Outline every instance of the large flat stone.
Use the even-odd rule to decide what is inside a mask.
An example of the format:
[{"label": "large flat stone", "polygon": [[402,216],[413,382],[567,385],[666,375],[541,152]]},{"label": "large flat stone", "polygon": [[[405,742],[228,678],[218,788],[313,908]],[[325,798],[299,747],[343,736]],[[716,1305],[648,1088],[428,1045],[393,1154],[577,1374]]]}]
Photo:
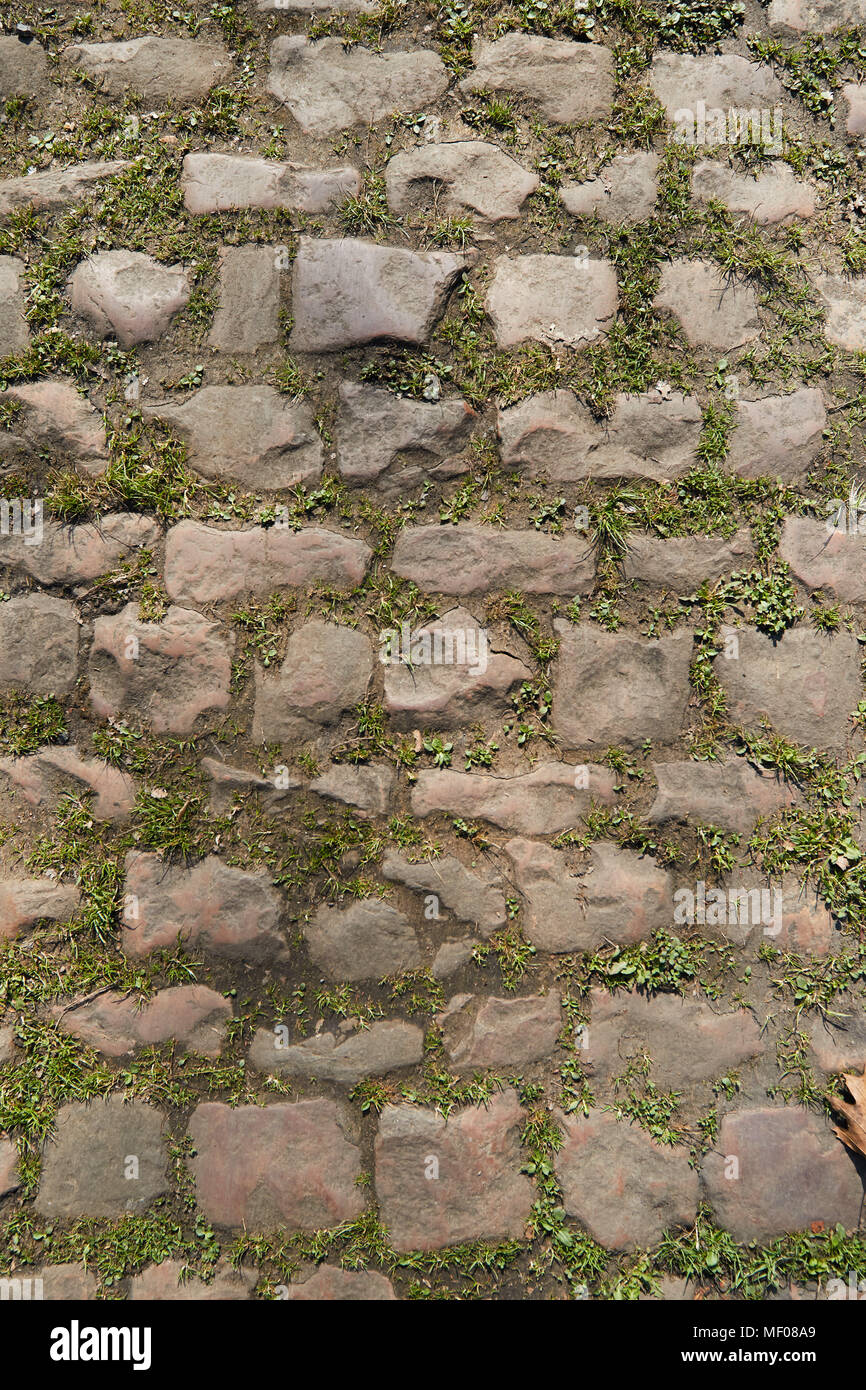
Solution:
[{"label": "large flat stone", "polygon": [[242,531],[220,530],[186,519],[171,528],[166,536],[165,589],[172,599],[195,603],[218,602],[249,594],[262,598],[283,587],[307,588],[321,582],[354,589],[364,577],[372,551],[362,540],[313,526],[295,532],[285,527],[257,527]]},{"label": "large flat stone", "polygon": [[450,769],[420,771],[411,792],[412,815],[423,817],[440,812],[489,822],[503,829],[527,836],[553,834],[574,827],[595,801],[611,806],[614,798],[614,775],[610,770],[593,764],[583,765],[548,761],[537,765],[531,772],[509,776],[468,773]]},{"label": "large flat stone", "polygon": [[341,38],[326,38],[312,43],[302,35],[282,35],[271,45],[268,91],[287,108],[304,133],[324,138],[357,125],[370,125],[397,111],[416,111],[437,101],[448,85],[448,74],[439,56],[428,48],[397,52],[375,53],[357,44],[346,50]]},{"label": "large flat stone", "polygon": [[0,880],[0,940],[15,939],[41,920],[64,921],[73,916],[77,910],[80,900],[80,891],[72,885],[60,884],[51,879],[29,879],[5,877]]},{"label": "large flat stone", "polygon": [[117,615],[103,615],[95,620],[89,668],[91,706],[97,717],[105,719],[133,714],[157,733],[191,733],[198,716],[208,710],[224,711],[228,707],[234,634],[190,609],[172,606],[159,622],[145,623],[138,619],[138,605],[130,602]]},{"label": "large flat stone", "polygon": [[486,91],[511,93],[533,102],[548,120],[560,123],[605,119],[610,115],[614,94],[613,54],[601,45],[569,42],[513,31],[494,41],[477,40],[473,52],[475,67],[459,85],[463,93]]},{"label": "large flat stone", "polygon": [[451,1066],[457,1070],[522,1067],[549,1058],[555,1048],[562,1024],[559,993],[553,991],[545,995],[504,998],[455,995],[438,1019],[442,1029],[443,1041]]},{"label": "large flat stone", "polygon": [[554,622],[561,642],[554,681],[553,724],[567,747],[636,746],[646,739],[667,743],[677,739],[690,697],[689,669],[694,649],[693,636],[687,630],[652,641],[625,633],[611,633],[585,623],[575,627],[561,619]]},{"label": "large flat stone", "polygon": [[288,1301],[395,1301],[396,1297],[392,1284],[384,1275],[372,1270],[349,1270],[322,1264],[308,1279],[294,1282],[288,1286],[286,1297]]},{"label": "large flat stone", "polygon": [[657,201],[657,176],[659,156],[652,152],[639,151],[635,153],[617,156],[602,168],[595,177],[582,183],[564,182],[560,189],[560,199],[569,215],[577,217],[597,216],[606,223],[636,222],[643,221],[652,215]]},{"label": "large flat stone", "polygon": [[207,340],[207,346],[229,353],[250,353],[279,339],[280,274],[273,246],[252,243],[247,245],[222,247],[219,258],[219,302]]},{"label": "large flat stone", "polygon": [[130,1301],[164,1301],[183,1302],[236,1301],[250,1299],[252,1286],[257,1282],[256,1271],[233,1267],[220,1260],[209,1282],[191,1273],[182,1260],[166,1260],[159,1264],[150,1265],[130,1280],[128,1297]]},{"label": "large flat stone", "polygon": [[446,478],[466,470],[467,466],[454,458],[466,445],[477,419],[475,412],[461,399],[432,402],[417,401],[396,396],[391,391],[344,381],[339,388],[340,410],[337,434],[339,469],[344,478],[361,486],[373,484],[394,493],[400,493],[428,479]]},{"label": "large flat stone", "polygon": [[815,277],[815,289],[826,310],[825,336],[829,342],[849,351],[858,352],[866,350],[866,276],[850,278],[842,275],[820,274]]},{"label": "large flat stone", "polygon": [[130,775],[102,760],[83,756],[75,746],[48,745],[31,755],[18,758],[0,759],[0,776],[8,780],[9,788],[31,806],[57,809],[62,797],[71,793],[79,797],[93,794],[89,804],[89,812],[98,820],[124,821],[133,809],[137,786]]},{"label": "large flat stone", "polygon": [[435,209],[439,216],[472,213],[489,223],[518,217],[523,203],[539,186],[539,177],[525,169],[497,146],[483,141],[454,141],[438,144],[426,144],[400,152],[387,163],[385,174],[389,207],[396,213]]},{"label": "large flat stone", "polygon": [[453,855],[442,856],[436,859],[413,861],[397,850],[389,849],[384,855],[381,866],[382,876],[389,880],[400,883],[426,896],[432,894],[457,920],[474,925],[483,936],[489,936],[507,923],[507,911],[503,879],[495,869],[480,863],[470,870]]},{"label": "large flat stone", "polygon": [[0,257],[0,359],[25,349],[30,341],[30,332],[26,318],[27,296],[24,280],[25,264],[19,258],[4,255]]},{"label": "large flat stone", "polygon": [[753,727],[766,719],[778,733],[798,743],[836,751],[844,750],[850,730],[849,715],[855,710],[863,694],[860,672],[860,650],[855,635],[844,631],[831,636],[804,628],[790,629],[777,642],[749,626],[731,630],[738,643],[737,659],[715,658],[716,674],[728,694],[730,716],[735,723]]},{"label": "large flat stone", "polygon": [[340,981],[373,980],[417,968],[421,963],[421,954],[416,935],[407,916],[378,898],[357,900],[346,908],[320,906],[311,920],[304,925],[304,933],[312,960],[329,978]]},{"label": "large flat stone", "polygon": [[253,737],[261,742],[279,742],[287,739],[316,737],[324,728],[335,725],[346,711],[361,703],[366,694],[373,668],[372,644],[365,635],[350,628],[314,620],[297,629],[288,640],[285,658],[279,672],[272,673],[256,665]]},{"label": "large flat stone", "polygon": [[659,287],[653,302],[655,308],[668,310],[679,320],[689,344],[729,350],[742,346],[760,336],[761,326],[757,311],[757,297],[753,287],[726,275],[715,265],[705,261],[680,258],[662,266]]},{"label": "large flat stone", "polygon": [[689,1166],[688,1150],[660,1145],[636,1125],[617,1120],[613,1115],[593,1109],[587,1117],[563,1117],[565,1140],[555,1157],[555,1169],[562,1190],[564,1210],[579,1221],[600,1244],[615,1251],[655,1245],[667,1230],[692,1225],[698,1203],[698,1174]]},{"label": "large flat stone", "polygon": [[167,266],[140,252],[122,250],[100,251],[76,267],[69,280],[68,287],[72,312],[87,320],[101,339],[115,336],[120,347],[128,349],[138,344],[158,340],[166,333],[175,314],[187,304],[192,289],[189,275],[182,265]]},{"label": "large flat stone", "polygon": [[436,525],[404,528],[399,534],[394,550],[391,567],[397,574],[410,579],[426,591],[456,595],[485,594],[498,590],[517,589],[525,594],[554,594],[569,596],[591,592],[595,578],[594,558],[586,540],[578,535],[552,536],[528,530],[503,530],[487,526],[463,523],[449,526]]},{"label": "large flat stone", "polygon": [[780,105],[785,96],[784,88],[769,66],[760,65],[736,54],[710,54],[696,55],[662,50],[655,57],[650,70],[650,83],[671,120],[676,119],[678,113],[687,110],[697,114],[699,101],[708,109],[767,109]]},{"label": "large flat stone", "polygon": [[231,1003],[224,997],[202,984],[165,988],[144,1003],[131,996],[112,991],[68,1004],[57,1005],[52,1012],[63,1030],[81,1039],[85,1044],[110,1057],[128,1056],[140,1048],[174,1040],[185,1050],[216,1058],[221,1051],[227,1024],[232,1015]]},{"label": "large flat stone", "polygon": [[65,48],[62,55],[72,66],[85,72],[105,94],[121,99],[132,91],[150,101],[170,101],[174,104],[200,103],[217,83],[227,81],[232,71],[232,61],[223,44],[147,35],[127,41],[77,44]]},{"label": "large flat stone", "polygon": [[660,825],[713,825],[745,836],[751,834],[759,817],[768,817],[799,804],[800,798],[795,788],[782,780],[773,771],[759,771],[744,759],[731,756],[721,760],[701,762],[686,760],[651,764],[659,788],[647,815],[648,823]]},{"label": "large flat stone", "polygon": [[333,764],[309,783],[309,791],[328,800],[352,806],[370,815],[386,815],[390,808],[396,782],[394,768],[388,765],[360,766]]},{"label": "large flat stone", "polygon": [[706,536],[661,538],[648,535],[629,535],[627,550],[623,558],[623,575],[626,581],[634,581],[681,593],[695,591],[704,582],[714,583],[734,570],[749,567],[753,560],[754,550],[750,531],[744,528],[729,539]]},{"label": "large flat stone", "polygon": [[451,728],[500,718],[511,709],[509,693],[517,682],[531,678],[530,667],[508,653],[490,650],[489,635],[464,608],[455,608],[411,634],[411,665],[389,653],[389,646],[383,646],[379,658],[385,663],[384,686],[385,708],[397,728]]},{"label": "large flat stone", "polygon": [[181,182],[187,211],[195,215],[251,208],[276,209],[313,214],[325,213],[360,190],[361,181],[359,171],[350,165],[319,169],[244,155],[210,152],[199,152],[186,155],[183,164]]},{"label": "large flat stone", "polygon": [[742,476],[750,478],[771,476],[792,484],[803,484],[808,470],[824,447],[823,435],[828,419],[824,397],[819,389],[803,387],[785,395],[771,396],[753,401],[739,399],[728,443],[727,465],[730,469]]},{"label": "large flat stone", "polygon": [[15,415],[11,429],[0,431],[0,457],[11,463],[46,455],[66,467],[73,463],[92,476],[104,472],[108,461],[106,434],[102,416],[76,388],[74,384],[61,378],[50,378],[36,382],[16,384],[0,395],[0,403],[13,403],[23,408]]},{"label": "large flat stone", "polygon": [[702,1178],[717,1219],[738,1241],[768,1241],[782,1234],[803,1231],[817,1221],[832,1229],[839,1222],[850,1231],[857,1228],[864,1187],[855,1165],[840,1142],[832,1135],[827,1121],[801,1109],[765,1107],[738,1111],[724,1116],[715,1148],[703,1159]]},{"label": "large flat stone", "polygon": [[494,261],[493,276],[486,297],[486,306],[499,347],[512,347],[530,339],[552,345],[561,344],[577,348],[598,341],[612,325],[618,307],[618,290],[616,273],[611,263],[605,260],[543,254],[530,254],[515,257],[501,256]]},{"label": "large flat stone", "polygon": [[60,208],[79,201],[87,197],[96,183],[113,176],[130,167],[130,161],[124,160],[89,161],[64,169],[51,169],[0,181],[0,217],[7,216],[17,209],[31,207],[39,210]]},{"label": "large flat stone", "polygon": [[42,535],[38,543],[31,543],[32,537],[13,531],[0,535],[0,564],[27,573],[43,585],[71,585],[89,582],[119,566],[122,561],[134,559],[136,551],[155,546],[161,534],[156,522],[144,516],[120,513],[102,517],[97,522],[69,525],[49,520],[42,521]]},{"label": "large flat stone", "polygon": [[767,16],[771,29],[775,32],[800,34],[807,31],[813,33],[830,33],[836,28],[858,26],[866,23],[866,7],[863,0],[770,0]]},{"label": "large flat stone", "polygon": [[142,408],[145,418],[156,418],[168,424],[186,444],[189,466],[205,478],[224,478],[241,482],[250,490],[288,488],[299,483],[316,481],[321,475],[322,445],[309,404],[281,395],[275,388],[262,384],[209,386],[195,392],[187,401],[177,404],[170,401]]},{"label": "large flat stone", "polygon": [[779,546],[780,557],[788,564],[792,573],[806,588],[831,592],[844,602],[863,603],[866,599],[866,535],[851,530],[835,529],[832,520],[821,520],[809,517],[787,516],[784,521]]},{"label": "large flat stone", "polygon": [[0,691],[23,690],[32,695],[66,695],[72,690],[78,675],[79,630],[73,603],[41,593],[21,595],[0,605]]},{"label": "large flat stone", "polygon": [[48,62],[45,50],[38,41],[24,42],[16,34],[0,36],[0,101],[17,96],[39,101],[49,89]]},{"label": "large flat stone", "polygon": [[509,1090],[491,1098],[486,1104],[453,1111],[447,1120],[436,1111],[408,1105],[389,1105],[381,1113],[375,1147],[375,1187],[383,1222],[395,1250],[436,1249],[470,1240],[501,1240],[522,1237],[533,1199],[533,1189],[527,1178],[519,1172],[523,1159],[520,1146],[520,1128],[523,1116],[515,1091]]},{"label": "large flat stone", "polygon": [[196,1152],[191,1165],[198,1205],[207,1218],[219,1226],[258,1231],[277,1229],[310,1231],[352,1220],[363,1210],[363,1198],[355,1180],[360,1176],[360,1152],[350,1134],[348,1116],[333,1100],[318,1099],[287,1103],[233,1107],[209,1101],[198,1106],[190,1119],[188,1131]]},{"label": "large flat stone", "polygon": [[664,1090],[681,1089],[720,1077],[765,1052],[760,1027],[752,1014],[744,1009],[723,1011],[700,995],[684,998],[676,994],[643,995],[631,990],[611,993],[597,987],[591,991],[591,1015],[580,1060],[590,1067],[592,1078],[607,1084],[627,1071],[630,1061],[647,1052],[653,1061],[652,1079]]},{"label": "large flat stone", "polygon": [[353,238],[318,239],[302,236],[293,269],[292,300],[294,323],[290,340],[291,349],[306,352],[327,352],[384,340],[420,345],[427,340],[464,265],[463,259],[448,252],[415,252],[402,247],[383,246]]},{"label": "large flat stone", "polygon": [[732,213],[749,215],[758,225],[776,225],[794,218],[810,218],[816,210],[816,192],[814,186],[796,178],[789,165],[779,160],[771,162],[766,171],[755,177],[735,171],[725,163],[715,160],[704,160],[695,166],[692,177],[693,196],[701,203],[716,201],[724,203]]},{"label": "large flat stone", "polygon": [[673,393],[668,398],[653,390],[644,395],[617,394],[610,419],[600,421],[568,390],[558,390],[526,398],[522,403],[498,412],[497,427],[503,464],[510,469],[523,469],[545,474],[551,481],[562,482],[595,479],[642,477],[661,481],[680,477],[695,465],[703,416],[696,397]]},{"label": "large flat stone", "polygon": [[400,1021],[385,1021],[347,1033],[319,1032],[293,1045],[282,1045],[280,1036],[272,1030],[260,1029],[255,1034],[249,1054],[249,1063],[258,1070],[266,1074],[330,1081],[340,1084],[355,1085],[365,1077],[386,1075],[393,1071],[417,1065],[423,1059],[424,1031],[416,1025]]},{"label": "large flat stone", "polygon": [[164,1116],[155,1107],[137,1100],[128,1101],[117,1092],[105,1099],[62,1105],[56,1115],[54,1133],[44,1147],[41,1183],[35,1202],[36,1209],[45,1216],[60,1219],[87,1217],[115,1218],[127,1214],[141,1214],[169,1189],[166,1173],[168,1159]]},{"label": "large flat stone", "polygon": [[190,868],[165,864],[158,855],[130,851],[126,858],[124,916],[121,942],[125,955],[140,960],[154,951],[173,947],[178,939],[195,947],[231,959],[257,962],[270,961],[284,954],[285,944],[280,932],[281,900],[267,873],[260,871],[248,872],[225,864],[215,856],[209,856]]},{"label": "large flat stone", "polygon": [[556,954],[570,953],[582,949],[586,939],[583,930],[584,906],[583,883],[569,868],[564,853],[538,841],[517,837],[506,843],[505,850],[512,862],[515,888],[522,899],[520,925],[524,935],[536,949]]}]

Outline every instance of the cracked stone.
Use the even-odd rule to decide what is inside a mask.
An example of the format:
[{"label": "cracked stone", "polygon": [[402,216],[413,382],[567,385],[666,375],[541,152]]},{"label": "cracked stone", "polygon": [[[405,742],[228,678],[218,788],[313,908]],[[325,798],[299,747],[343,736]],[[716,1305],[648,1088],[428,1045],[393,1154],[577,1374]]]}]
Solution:
[{"label": "cracked stone", "polygon": [[594,178],[581,183],[565,182],[560,187],[560,199],[569,215],[577,217],[597,216],[607,223],[642,222],[652,215],[657,201],[657,176],[659,157],[654,152],[641,152],[618,156],[605,165]]},{"label": "cracked stone", "polygon": [[757,297],[750,285],[737,282],[710,262],[680,258],[662,266],[659,287],[653,302],[655,308],[668,310],[678,319],[690,344],[730,350],[752,341],[760,336],[761,326],[757,311]]},{"label": "cracked stone", "polygon": [[389,811],[396,784],[395,772],[390,765],[372,766],[355,766],[334,764],[310,783],[309,790],[321,797],[354,807],[372,815],[386,815]]},{"label": "cracked stone", "polygon": [[667,399],[655,389],[643,395],[616,394],[612,416],[601,422],[568,390],[556,390],[527,398],[518,405],[498,412],[497,428],[504,467],[545,473],[551,481],[561,482],[591,479],[640,477],[662,481],[680,477],[694,467],[703,418],[697,399],[674,391]]},{"label": "cracked stone", "polygon": [[169,401],[141,409],[145,419],[158,418],[172,427],[187,444],[189,467],[204,478],[236,480],[253,489],[282,489],[320,479],[323,446],[315,427],[312,409],[305,401],[293,401],[269,385],[213,385],[196,391],[188,400],[178,404]]},{"label": "cracked stone", "polygon": [[211,793],[208,808],[213,812],[221,815],[235,804],[236,795],[255,794],[267,810],[274,810],[293,798],[293,793],[304,786],[300,779],[286,776],[287,785],[277,785],[274,780],[225,763],[218,759],[205,757],[201,762],[202,771],[211,779]]},{"label": "cracked stone", "polygon": [[340,411],[337,443],[340,473],[345,479],[360,485],[375,484],[397,494],[426,480],[452,476],[466,471],[467,465],[454,458],[466,445],[478,417],[462,399],[430,403],[397,397],[391,391],[344,381],[340,387]]},{"label": "cracked stone", "polygon": [[646,1051],[653,1061],[653,1078],[664,1090],[685,1088],[696,1082],[709,1081],[761,1055],[765,1050],[758,1023],[750,1012],[740,1009],[723,1012],[700,996],[683,998],[678,995],[661,993],[649,998],[634,991],[611,993],[596,987],[591,992],[591,1019],[585,1034],[588,1046],[581,1052],[581,1061],[590,1066],[593,1078],[608,1083],[626,1071],[630,1061]]},{"label": "cracked stone", "polygon": [[830,590],[843,602],[863,603],[866,599],[866,547],[863,534],[834,528],[832,520],[823,521],[809,517],[789,517],[784,520],[779,547],[780,558],[788,564],[793,575],[809,590]]},{"label": "cracked stone", "polygon": [[428,339],[465,264],[463,258],[446,252],[421,252],[379,245],[354,238],[318,239],[302,236],[293,269],[292,302],[294,321],[289,347],[302,352],[329,352],[386,339],[420,346]]},{"label": "cracked stone", "polygon": [[[402,1104],[386,1106],[381,1115],[375,1146],[375,1186],[383,1222],[395,1250],[436,1249],[470,1240],[502,1240],[522,1237],[535,1194],[530,1182],[520,1171],[524,1158],[520,1145],[520,1131],[524,1114],[512,1089],[490,1097],[486,1104],[452,1110],[447,1120],[435,1110]],[[427,1180],[431,1155],[437,1160],[437,1181]]]},{"label": "cracked stone", "polygon": [[439,216],[473,213],[490,223],[518,217],[523,203],[538,188],[540,180],[497,146],[483,141],[455,141],[420,146],[398,153],[387,164],[385,174],[388,204],[395,213],[436,210]]},{"label": "cracked stone", "polygon": [[384,686],[385,706],[395,728],[412,730],[419,725],[429,728],[448,728],[498,718],[511,710],[509,693],[516,682],[531,678],[531,671],[523,662],[504,652],[489,652],[487,635],[468,611],[458,607],[411,633],[411,651],[414,659],[421,655],[419,663],[410,666],[396,656],[389,660],[387,646],[382,648],[380,658],[385,664]]},{"label": "cracked stone", "polygon": [[804,482],[806,473],[824,447],[823,433],[828,424],[827,409],[820,389],[803,387],[785,395],[767,397],[753,401],[739,399],[728,443],[727,466],[742,477],[753,478],[766,476],[782,478],[787,483],[800,484]]},{"label": "cracked stone", "polygon": [[361,899],[344,908],[322,905],[303,929],[312,960],[331,980],[346,981],[377,979],[420,967],[421,955],[416,935],[407,917],[395,908],[377,899]]},{"label": "cracked stone", "polygon": [[690,697],[689,670],[694,648],[692,633],[683,631],[651,641],[624,633],[610,633],[587,623],[575,627],[561,619],[553,623],[560,640],[551,719],[566,746],[637,746],[647,738],[663,744],[677,739]]},{"label": "cracked stone", "polygon": [[460,921],[473,924],[485,938],[503,927],[508,919],[503,880],[497,870],[479,863],[470,871],[455,857],[450,855],[427,861],[412,862],[397,850],[389,849],[382,860],[381,869],[383,877],[426,895],[432,894]]},{"label": "cracked stone", "polygon": [[460,91],[466,93],[485,91],[514,93],[537,105],[540,112],[550,121],[565,124],[577,121],[604,120],[611,115],[615,84],[612,55],[608,49],[598,44],[570,42],[514,32],[494,41],[476,40],[473,50],[474,69],[458,84]]},{"label": "cracked stone", "polygon": [[121,99],[131,92],[135,92],[147,101],[170,101],[174,104],[200,104],[216,84],[228,80],[233,70],[233,63],[227,50],[220,44],[147,35],[129,41],[77,44],[63,50],[64,58],[95,81],[101,92]]},{"label": "cracked stone", "polygon": [[442,1029],[443,1041],[452,1066],[459,1070],[523,1066],[549,1058],[555,1048],[562,1025],[559,993],[554,991],[545,995],[504,998],[457,995],[437,1019]]},{"label": "cracked stone", "polygon": [[729,696],[729,717],[737,724],[754,727],[766,720],[782,735],[804,745],[836,751],[844,750],[850,729],[849,718],[863,696],[859,646],[855,635],[844,631],[830,635],[803,628],[789,629],[776,641],[751,627],[722,630],[722,639],[733,636],[737,644],[736,660],[718,656],[714,663],[716,674]]},{"label": "cracked stone", "polygon": [[102,615],[95,620],[89,670],[91,707],[98,718],[107,719],[133,714],[157,733],[191,733],[198,716],[209,710],[226,711],[230,696],[231,660],[235,642],[234,634],[192,610],[172,605],[159,622],[140,622],[138,603],[129,603],[117,615]]},{"label": "cracked stone", "polygon": [[[85,1217],[114,1218],[129,1214],[141,1214],[170,1188],[166,1176],[168,1157],[163,1115],[154,1106],[116,1094],[89,1102],[62,1104],[56,1115],[54,1133],[44,1146],[42,1176],[34,1207],[43,1215],[58,1219]],[[129,1155],[137,1159],[137,1178],[129,1180]]]},{"label": "cracked stone", "polygon": [[605,335],[613,322],[618,306],[617,275],[610,261],[600,259],[583,261],[572,256],[530,254],[514,257],[500,256],[495,259],[493,277],[487,293],[486,306],[499,347],[512,347],[529,340],[578,347],[595,342]]},{"label": "cracked stone", "polygon": [[503,829],[527,836],[554,834],[573,827],[594,803],[613,804],[615,777],[609,769],[593,764],[575,764],[548,761],[539,764],[529,773],[506,776],[466,773],[449,769],[420,771],[411,791],[412,814],[419,818],[439,812],[488,822]]},{"label": "cracked stone", "polygon": [[255,1034],[249,1054],[249,1063],[262,1073],[328,1081],[353,1086],[366,1077],[379,1076],[420,1063],[423,1056],[424,1032],[419,1026],[400,1021],[375,1022],[343,1039],[331,1032],[318,1033],[292,1046],[281,1045],[281,1037],[274,1030],[260,1029]]},{"label": "cracked stone", "polygon": [[172,319],[188,302],[192,290],[188,273],[181,264],[167,266],[140,252],[122,250],[102,251],[77,265],[68,282],[72,312],[87,320],[102,339],[114,335],[121,348],[128,349],[139,343],[152,342],[162,337],[169,328]]},{"label": "cracked stone", "polygon": [[593,1109],[587,1117],[566,1116],[561,1120],[565,1138],[553,1161],[561,1187],[566,1214],[576,1218],[602,1246],[617,1251],[656,1245],[667,1229],[693,1225],[699,1198],[698,1174],[689,1166],[688,1151],[659,1144],[636,1125],[618,1120],[611,1114]]},{"label": "cracked stone", "polygon": [[[768,1107],[737,1111],[724,1116],[715,1149],[704,1157],[701,1174],[718,1222],[739,1241],[766,1241],[783,1234],[807,1229],[817,1221],[830,1229],[840,1222],[847,1230],[857,1230],[864,1187],[855,1164],[831,1132],[827,1121],[802,1109]],[[737,1181],[730,1180],[731,1159],[737,1159]]]},{"label": "cracked stone", "polygon": [[357,125],[369,126],[397,111],[416,111],[436,102],[448,87],[449,75],[437,53],[424,49],[405,52],[374,53],[358,44],[346,51],[342,38],[333,37],[311,42],[303,34],[276,38],[270,49],[270,73],[266,88],[278,101],[285,105],[304,133],[325,138]]},{"label": "cracked stone", "polygon": [[0,605],[0,691],[23,690],[32,695],[67,695],[77,681],[79,628],[72,603],[39,592],[16,597]]},{"label": "cracked stone", "polygon": [[173,947],[178,938],[198,948],[229,959],[268,963],[284,954],[285,944],[280,929],[282,902],[266,871],[247,872],[225,864],[212,854],[190,868],[165,864],[159,855],[130,851],[126,857],[125,901],[121,948],[129,958],[142,959],[156,950]]},{"label": "cracked stone", "polygon": [[203,152],[189,154],[184,158],[181,181],[187,211],[195,215],[249,208],[279,209],[314,214],[329,212],[350,196],[360,193],[361,179],[358,170],[350,166],[319,169],[242,155]]},{"label": "cracked stone", "polygon": [[288,640],[285,658],[279,671],[272,673],[256,664],[253,736],[258,742],[282,742],[289,739],[315,737],[325,728],[337,724],[344,712],[361,703],[366,695],[373,668],[372,644],[365,635],[350,628],[317,620],[305,624],[294,632]]},{"label": "cracked stone", "polygon": [[363,581],[371,556],[370,548],[363,541],[318,527],[306,527],[297,532],[281,526],[251,528],[243,531],[219,530],[185,519],[169,529],[166,539],[165,588],[172,599],[195,603],[219,602],[245,595],[265,597],[281,587],[306,588],[320,582],[353,589]]},{"label": "cracked stone", "polygon": [[54,1006],[52,1015],[64,1031],[77,1037],[94,1050],[111,1057],[129,1056],[139,1048],[174,1040],[184,1050],[212,1057],[219,1056],[232,1012],[231,1004],[221,995],[203,985],[189,985],[163,989],[142,1005],[135,997],[109,991],[71,1004]]},{"label": "cracked stone", "polygon": [[361,1152],[350,1136],[350,1120],[345,1110],[332,1100],[318,1099],[295,1102],[234,1107],[210,1101],[197,1106],[187,1128],[196,1152],[191,1164],[198,1206],[209,1220],[222,1227],[243,1227],[249,1231],[265,1231],[279,1227],[288,1231],[331,1228],[360,1216],[364,1203],[357,1181],[361,1170]]},{"label": "cracked stone", "polygon": [[595,581],[595,560],[585,537],[544,535],[530,530],[502,530],[487,526],[464,523],[445,527],[438,525],[404,527],[399,533],[391,564],[394,573],[410,579],[425,591],[454,595],[487,594],[496,590],[518,589],[523,594],[556,594],[570,597],[591,592]]}]

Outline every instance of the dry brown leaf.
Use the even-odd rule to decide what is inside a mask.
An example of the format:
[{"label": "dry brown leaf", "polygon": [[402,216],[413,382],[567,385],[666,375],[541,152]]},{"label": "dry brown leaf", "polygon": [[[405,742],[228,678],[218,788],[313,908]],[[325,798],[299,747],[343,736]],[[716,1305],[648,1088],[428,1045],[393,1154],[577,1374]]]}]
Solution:
[{"label": "dry brown leaf", "polygon": [[833,1125],[834,1133],[850,1149],[866,1157],[866,1066],[862,1075],[842,1074],[845,1086],[854,1103],[837,1097],[826,1096],[834,1111],[846,1120],[845,1127]]}]

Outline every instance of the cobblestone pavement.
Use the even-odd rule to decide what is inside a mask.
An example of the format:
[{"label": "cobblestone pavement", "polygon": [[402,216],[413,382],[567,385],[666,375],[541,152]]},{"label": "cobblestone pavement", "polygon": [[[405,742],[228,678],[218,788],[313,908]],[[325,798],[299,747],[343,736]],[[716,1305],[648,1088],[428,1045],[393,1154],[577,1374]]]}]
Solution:
[{"label": "cobblestone pavement", "polygon": [[31,10],[3,1],[0,46],[0,480],[0,1289],[3,1297],[311,1300],[826,1297],[866,1276],[861,1169],[833,1132],[828,1096],[866,1064],[866,879],[859,781],[865,764],[866,493],[861,486],[866,393],[866,37],[864,0],[597,0],[433,1],[311,0],[109,0]]}]

